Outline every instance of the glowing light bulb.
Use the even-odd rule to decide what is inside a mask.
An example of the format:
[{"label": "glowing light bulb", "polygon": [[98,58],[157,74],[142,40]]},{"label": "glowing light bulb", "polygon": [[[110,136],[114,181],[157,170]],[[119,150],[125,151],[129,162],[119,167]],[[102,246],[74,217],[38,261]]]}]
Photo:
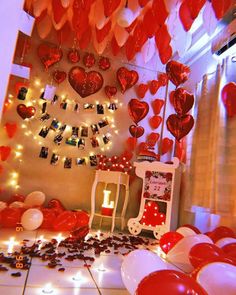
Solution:
[{"label": "glowing light bulb", "polygon": [[43,293],[48,294],[52,294],[54,291],[52,287],[52,284],[51,283],[47,283],[44,287],[42,291]]},{"label": "glowing light bulb", "polygon": [[98,268],[98,271],[102,272],[106,271],[105,267],[104,267],[103,263],[101,263]]},{"label": "glowing light bulb", "polygon": [[34,83],[35,86],[40,86],[41,83],[39,79],[36,79]]},{"label": "glowing light bulb", "polygon": [[74,277],[72,279],[75,281],[81,281],[82,279],[81,273],[79,270]]},{"label": "glowing light bulb", "polygon": [[19,150],[22,150],[23,148],[23,146],[19,144],[17,146],[16,144],[16,148]]}]

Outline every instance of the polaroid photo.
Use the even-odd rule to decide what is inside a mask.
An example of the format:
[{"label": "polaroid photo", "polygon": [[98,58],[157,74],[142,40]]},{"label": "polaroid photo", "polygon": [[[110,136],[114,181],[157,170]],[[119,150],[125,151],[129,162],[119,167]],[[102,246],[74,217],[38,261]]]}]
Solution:
[{"label": "polaroid photo", "polygon": [[42,105],[42,113],[43,115],[46,111],[47,106],[47,102],[44,102]]},{"label": "polaroid photo", "polygon": [[92,133],[93,135],[98,134],[99,134],[99,130],[97,124],[93,124],[89,127],[91,127]]},{"label": "polaroid photo", "polygon": [[51,116],[47,113],[46,113],[42,115],[40,119],[40,121],[44,122],[45,121],[49,120]]},{"label": "polaroid photo", "polygon": [[17,99],[21,100],[25,100],[28,90],[26,87],[21,87],[18,92],[17,97]]},{"label": "polaroid photo", "polygon": [[51,104],[55,104],[58,100],[59,99],[58,95],[55,94],[51,102]]},{"label": "polaroid photo", "polygon": [[106,118],[104,119],[103,119],[98,122],[98,126],[101,128],[105,127],[105,126],[109,125],[108,119]]},{"label": "polaroid photo", "polygon": [[60,145],[63,139],[62,133],[59,134],[55,136],[53,141],[54,141],[55,144]]},{"label": "polaroid photo", "polygon": [[48,147],[41,147],[41,148],[40,152],[39,157],[42,158],[46,159],[48,156]]},{"label": "polaroid photo", "polygon": [[52,165],[57,165],[59,161],[60,157],[58,154],[53,153],[51,158],[50,163]]},{"label": "polaroid photo", "polygon": [[62,133],[61,134],[65,131],[67,125],[66,124],[62,124],[59,128],[58,131]]},{"label": "polaroid photo", "polygon": [[80,108],[80,107],[79,103],[75,103],[73,111],[74,109],[75,112],[79,112]]},{"label": "polaroid photo", "polygon": [[95,137],[93,137],[90,139],[92,147],[94,148],[99,147],[99,143],[97,138]]},{"label": "polaroid photo", "polygon": [[64,161],[64,168],[71,168],[72,166],[72,158],[68,158],[66,157]]},{"label": "polaroid photo", "polygon": [[40,130],[39,135],[40,136],[44,138],[46,138],[46,136],[47,136],[50,129],[48,128],[50,127],[45,126]]},{"label": "polaroid photo", "polygon": [[97,166],[97,156],[95,155],[93,155],[89,157],[90,161],[90,165],[94,167],[95,166]]},{"label": "polaroid photo", "polygon": [[72,132],[71,137],[76,138],[78,138],[79,134],[78,136],[79,132],[79,127],[74,126],[73,128],[72,126]]},{"label": "polaroid photo", "polygon": [[56,131],[58,129],[59,125],[59,121],[57,119],[53,119],[49,128],[54,131]]},{"label": "polaroid photo", "polygon": [[67,106],[67,104],[66,100],[63,100],[60,104],[60,108],[66,110]]},{"label": "polaroid photo", "polygon": [[95,105],[93,104],[85,103],[83,106],[84,110],[89,111],[93,111],[95,107]]},{"label": "polaroid photo", "polygon": [[108,107],[108,108],[110,111],[114,111],[118,109],[117,105],[115,104],[117,103],[110,103]]},{"label": "polaroid photo", "polygon": [[66,140],[66,144],[73,146],[76,146],[77,144],[77,139],[73,138],[69,137],[71,138],[67,138]]},{"label": "polaroid photo", "polygon": [[81,126],[81,134],[80,132],[81,136],[82,137],[88,137],[88,127],[86,126]]},{"label": "polaroid photo", "polygon": [[76,158],[75,161],[76,161],[76,165],[79,165],[77,166],[82,165],[86,165],[86,158]]},{"label": "polaroid photo", "polygon": [[108,144],[111,140],[111,134],[109,133],[107,133],[102,136],[104,144]]},{"label": "polaroid photo", "polygon": [[79,138],[77,145],[78,143],[78,149],[83,150],[84,150],[85,146],[85,139],[81,138]]},{"label": "polaroid photo", "polygon": [[101,104],[97,104],[97,114],[104,114],[104,106]]}]

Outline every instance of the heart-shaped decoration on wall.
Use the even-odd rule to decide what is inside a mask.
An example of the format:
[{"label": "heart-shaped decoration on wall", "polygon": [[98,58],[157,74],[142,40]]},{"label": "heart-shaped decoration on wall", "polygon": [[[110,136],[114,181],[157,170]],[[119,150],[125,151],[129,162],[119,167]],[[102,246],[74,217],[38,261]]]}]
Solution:
[{"label": "heart-shaped decoration on wall", "polygon": [[236,83],[232,82],[231,82],[227,84],[223,87],[221,94],[223,103],[226,109],[226,110],[228,117],[232,117],[236,115]]},{"label": "heart-shaped decoration on wall", "polygon": [[82,68],[78,66],[75,66],[69,71],[68,78],[70,84],[75,91],[83,98],[91,95],[97,92],[102,88],[103,84],[103,78],[101,74],[99,72],[95,71],[85,72],[85,69]]},{"label": "heart-shaped decoration on wall", "polygon": [[157,80],[152,80],[149,85],[149,89],[151,94],[154,95],[155,95],[158,90],[159,89],[161,85],[160,84]]},{"label": "heart-shaped decoration on wall", "polygon": [[128,104],[128,112],[131,118],[135,124],[136,124],[144,118],[145,118],[149,111],[149,107],[148,103],[139,101],[140,100],[135,99],[131,99]]},{"label": "heart-shaped decoration on wall", "polygon": [[183,88],[179,88],[174,91],[173,100],[173,105],[175,110],[177,114],[181,116],[189,112],[189,111],[192,107],[194,103],[194,95],[193,95],[189,93],[184,89]]},{"label": "heart-shaped decoration on wall", "polygon": [[154,114],[157,115],[159,114],[164,104],[164,100],[160,99],[154,99],[156,100],[152,101],[152,106]]},{"label": "heart-shaped decoration on wall", "polygon": [[142,126],[131,125],[129,128],[129,131],[132,136],[136,138],[137,138],[141,137],[144,133],[145,130],[144,129]]},{"label": "heart-shaped decoration on wall", "polygon": [[15,123],[6,123],[4,127],[5,127],[6,132],[9,138],[15,137],[14,136],[17,130],[17,124]]},{"label": "heart-shaped decoration on wall", "polygon": [[146,84],[139,84],[137,88],[137,91],[136,91],[139,98],[144,98],[146,93],[148,89],[148,85]]},{"label": "heart-shaped decoration on wall", "polygon": [[167,153],[167,152],[171,151],[172,147],[173,147],[173,143],[174,143],[172,139],[167,138],[163,138],[161,148],[161,153],[162,155]]},{"label": "heart-shaped decoration on wall", "polygon": [[86,53],[83,58],[83,62],[85,66],[89,68],[93,66],[94,66],[94,65],[96,61],[94,55],[95,54],[90,53]]},{"label": "heart-shaped decoration on wall", "polygon": [[157,129],[161,123],[162,121],[162,117],[156,115],[152,117],[149,119],[149,124],[152,129]]},{"label": "heart-shaped decoration on wall", "polygon": [[78,50],[74,48],[73,48],[69,50],[67,55],[68,61],[72,63],[76,63],[79,62],[80,58],[80,55]]},{"label": "heart-shaped decoration on wall", "polygon": [[126,90],[130,89],[132,87],[138,82],[139,76],[137,72],[132,70],[131,71],[125,68],[126,67],[122,67],[118,69],[117,74],[117,79],[121,88],[121,92],[124,94]]},{"label": "heart-shaped decoration on wall", "polygon": [[110,99],[114,96],[115,96],[117,92],[117,88],[114,86],[112,86],[106,85],[104,88],[105,93],[108,98]]},{"label": "heart-shaped decoration on wall", "polygon": [[185,136],[190,132],[194,125],[194,120],[192,116],[188,114],[181,117],[175,114],[173,114],[169,116],[166,122],[167,126],[167,128],[170,132],[178,141]]},{"label": "heart-shaped decoration on wall", "polygon": [[23,104],[19,104],[17,107],[17,112],[20,116],[23,119],[30,118],[34,116],[36,112],[36,109],[32,106],[27,106]]},{"label": "heart-shaped decoration on wall", "polygon": [[101,57],[98,62],[99,69],[103,70],[105,71],[109,69],[111,65],[110,62],[110,60],[106,57]]},{"label": "heart-shaped decoration on wall", "polygon": [[160,135],[159,133],[151,132],[148,136],[146,141],[149,147],[154,147],[158,140],[160,136]]},{"label": "heart-shaped decoration on wall", "polygon": [[11,151],[11,147],[7,146],[0,146],[0,155],[1,161],[6,161],[10,155]]},{"label": "heart-shaped decoration on wall", "polygon": [[63,82],[66,78],[67,75],[66,72],[58,70],[55,70],[52,74],[54,81],[59,84]]},{"label": "heart-shaped decoration on wall", "polygon": [[39,45],[37,52],[40,59],[46,70],[50,67],[58,62],[62,59],[63,53],[61,49],[57,46],[53,44],[47,43],[43,43]]},{"label": "heart-shaped decoration on wall", "polygon": [[187,81],[189,77],[190,72],[190,68],[187,66],[183,64],[176,61],[171,61],[167,63],[166,68],[166,72],[168,77],[173,84],[177,87],[181,84]]}]

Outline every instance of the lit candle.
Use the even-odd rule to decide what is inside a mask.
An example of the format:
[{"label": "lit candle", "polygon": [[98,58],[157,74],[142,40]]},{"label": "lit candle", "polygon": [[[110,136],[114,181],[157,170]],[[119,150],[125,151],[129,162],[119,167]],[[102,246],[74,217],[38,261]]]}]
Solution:
[{"label": "lit candle", "polygon": [[40,243],[38,249],[39,251],[41,249],[43,244],[46,240],[45,240],[43,235],[42,234],[39,238]]},{"label": "lit candle", "polygon": [[52,284],[51,283],[47,283],[44,287],[42,291],[43,293],[48,294],[52,294],[54,291],[52,287]]},{"label": "lit candle", "polygon": [[109,207],[109,200],[111,191],[105,190],[103,190],[104,196],[102,207]]},{"label": "lit candle", "polygon": [[8,245],[8,250],[7,251],[8,253],[12,253],[15,245],[20,245],[18,244],[20,243],[15,241],[15,237],[12,237],[8,240],[10,241],[5,242],[6,245]]}]

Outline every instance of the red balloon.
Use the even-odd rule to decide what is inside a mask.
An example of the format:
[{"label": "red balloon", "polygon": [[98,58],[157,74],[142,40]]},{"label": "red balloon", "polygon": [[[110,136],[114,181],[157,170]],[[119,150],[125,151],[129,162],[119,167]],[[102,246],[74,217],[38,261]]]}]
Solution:
[{"label": "red balloon", "polygon": [[77,222],[77,220],[75,212],[69,211],[64,211],[58,215],[54,220],[53,225],[53,229],[56,231],[72,231],[75,229]]},{"label": "red balloon", "polygon": [[11,153],[11,147],[7,146],[0,146],[0,157],[1,161],[6,161],[9,157]]},{"label": "red balloon", "polygon": [[30,118],[34,116],[36,112],[36,109],[32,106],[27,106],[23,104],[19,104],[17,107],[17,112],[22,119]]},{"label": "red balloon", "polygon": [[167,64],[167,63],[171,58],[173,53],[172,48],[169,44],[166,48],[160,51],[159,52],[159,56],[162,63],[163,64]]},{"label": "red balloon", "polygon": [[62,204],[60,200],[56,199],[51,199],[48,203],[48,208],[49,208],[53,209],[56,214],[57,215],[61,213],[66,210],[64,206]]},{"label": "red balloon", "polygon": [[134,38],[134,36],[132,35],[130,35],[127,40],[125,44],[125,49],[127,60],[130,61],[133,59],[136,53],[135,48],[133,45],[135,41]]},{"label": "red balloon", "polygon": [[92,31],[90,25],[85,32],[80,36],[79,43],[79,47],[83,50],[85,50],[89,45],[90,41],[92,37]]},{"label": "red balloon", "polygon": [[189,133],[193,127],[194,123],[194,120],[192,116],[188,114],[181,117],[175,114],[173,114],[169,116],[166,122],[167,126],[167,128],[170,132],[178,141]]},{"label": "red balloon", "polygon": [[150,0],[138,0],[138,2],[140,6],[140,7],[144,7]]},{"label": "red balloon", "polygon": [[164,253],[165,251],[166,255],[183,237],[184,236],[177,232],[168,232],[161,236],[160,241],[160,246]]},{"label": "red balloon", "polygon": [[111,86],[107,85],[104,87],[104,90],[106,95],[109,99],[116,95],[117,91],[117,88],[115,86]]},{"label": "red balloon", "polygon": [[185,274],[181,272],[174,270],[159,270],[161,271],[156,271],[150,274],[142,280],[139,284],[135,294],[138,295],[149,295],[154,294],[153,291],[158,289],[157,294],[174,295],[187,295],[185,294],[192,295],[207,295],[206,291],[192,278]]},{"label": "red balloon", "polygon": [[176,140],[175,143],[175,155],[181,162],[185,163],[186,161],[186,142],[184,139],[180,141]]},{"label": "red balloon", "polygon": [[9,228],[13,228],[17,226],[17,224],[21,222],[21,217],[25,209],[19,208],[6,208],[1,211],[2,222],[1,222],[3,227]]},{"label": "red balloon", "polygon": [[190,224],[185,224],[181,226],[183,227],[187,227],[191,229],[197,234],[201,234],[201,231],[196,227]]},{"label": "red balloon", "polygon": [[24,202],[25,198],[25,196],[23,196],[25,195],[15,194],[11,196],[7,203],[10,204],[16,201],[20,202]]},{"label": "red balloon", "polygon": [[156,17],[157,21],[160,26],[164,24],[169,14],[166,7],[165,2],[165,0],[153,0],[152,7],[153,12]]},{"label": "red balloon", "polygon": [[159,52],[165,52],[169,45],[171,41],[171,37],[168,31],[168,29],[166,25],[162,25],[156,33],[155,35],[155,39],[156,47],[158,48]]},{"label": "red balloon", "polygon": [[160,116],[155,115],[149,119],[149,124],[152,129],[157,129],[160,125],[162,121],[162,117]]},{"label": "red balloon", "polygon": [[111,66],[109,58],[105,57],[100,57],[99,61],[98,62],[99,69],[103,70],[104,71],[108,70],[110,67]]},{"label": "red balloon", "polygon": [[203,263],[205,262],[209,262],[218,261],[219,258],[223,258],[225,256],[223,250],[215,245],[214,244],[204,243],[201,243],[194,245],[191,249],[189,253],[189,259],[193,267],[195,267],[195,268],[199,266]]},{"label": "red balloon", "polygon": [[212,0],[211,3],[212,3],[212,7],[214,11],[215,15],[218,20],[222,18],[223,18],[223,17],[229,9],[232,6],[233,2],[232,0]]},{"label": "red balloon", "polygon": [[218,227],[212,232],[210,236],[214,242],[214,243],[218,241],[218,240],[223,238],[228,237],[236,238],[234,231],[230,228],[225,226],[222,226]]},{"label": "red balloon", "polygon": [[79,62],[80,59],[80,55],[78,50],[74,48],[73,48],[69,50],[67,56],[68,61],[72,63],[76,63]]},{"label": "red balloon", "polygon": [[15,134],[17,130],[17,124],[15,123],[6,123],[5,126],[4,126],[8,136],[10,138],[14,137]]},{"label": "red balloon", "polygon": [[161,154],[163,155],[170,151],[172,149],[173,145],[173,140],[168,138],[163,138],[162,143]]},{"label": "red balloon", "polygon": [[205,4],[206,2],[206,0],[189,0],[187,1],[186,2],[186,3],[190,12],[191,17],[194,21],[197,18],[200,11]]},{"label": "red balloon", "polygon": [[54,19],[56,23],[59,23],[61,19],[66,12],[67,9],[66,9],[62,6],[61,1],[56,0],[52,0],[52,7]]},{"label": "red balloon", "polygon": [[179,13],[179,17],[181,22],[183,26],[185,31],[189,31],[191,29],[192,23],[193,25],[194,20],[191,15],[191,12],[188,6],[188,0],[184,0],[181,4],[180,6]]},{"label": "red balloon", "polygon": [[44,44],[40,44],[38,48],[38,55],[46,70],[50,67],[56,63],[57,63],[62,59],[63,53],[61,49],[57,46],[53,44],[52,44],[42,43]]},{"label": "red balloon", "polygon": [[117,9],[120,4],[121,0],[112,0],[114,1],[107,0],[103,0],[104,9],[104,13],[106,17],[107,17],[111,16],[116,9]]},{"label": "red balloon", "polygon": [[146,93],[148,89],[148,85],[146,84],[139,84],[137,88],[137,96],[140,98],[144,98]]},{"label": "red balloon", "polygon": [[161,110],[164,105],[164,100],[162,99],[154,99],[156,100],[152,101],[152,106],[154,114],[157,115],[159,114]]},{"label": "red balloon", "polygon": [[149,111],[149,107],[148,103],[139,101],[140,100],[135,99],[131,99],[128,104],[128,112],[130,116],[133,121],[133,122],[137,124],[140,121],[145,118]]},{"label": "red balloon", "polygon": [[133,46],[134,48],[136,53],[140,51],[142,47],[146,42],[148,38],[146,32],[146,31],[142,22],[139,22],[136,26],[133,33],[134,41]]},{"label": "red balloon", "polygon": [[221,94],[223,103],[226,109],[227,114],[230,118],[236,115],[236,84],[233,82],[231,82],[227,84],[223,87]]},{"label": "red balloon", "polygon": [[154,147],[156,144],[160,136],[160,134],[158,133],[153,132],[151,133],[147,136],[147,143],[148,147]]},{"label": "red balloon", "polygon": [[46,208],[42,208],[41,211],[43,214],[43,222],[40,227],[40,228],[45,229],[52,230],[53,228],[53,223],[56,218],[56,212],[51,208],[52,209]]},{"label": "red balloon", "polygon": [[52,74],[54,81],[59,84],[63,82],[66,78],[67,75],[65,71],[55,70]]},{"label": "red balloon", "polygon": [[177,87],[181,84],[187,81],[189,77],[190,72],[190,68],[187,66],[181,63],[175,61],[171,61],[167,63],[166,68],[166,72],[168,77],[173,84]]},{"label": "red balloon", "polygon": [[159,27],[158,21],[155,15],[154,14],[153,10],[151,8],[149,9],[148,9],[144,15],[143,20],[143,25],[146,31],[148,38],[152,38],[155,34],[157,30]]},{"label": "red balloon", "polygon": [[129,131],[131,135],[132,136],[136,138],[137,138],[141,137],[144,133],[145,130],[144,129],[142,126],[131,125],[129,128]]},{"label": "red balloon", "polygon": [[136,147],[137,142],[137,138],[135,137],[129,137],[126,141],[126,148],[129,150],[133,151]]},{"label": "red balloon", "polygon": [[72,211],[75,213],[77,221],[75,228],[75,230],[76,230],[82,227],[88,226],[89,220],[89,215],[86,211],[82,211],[82,210],[80,211]]},{"label": "red balloon", "polygon": [[162,86],[166,86],[168,82],[168,77],[166,73],[159,73],[157,79],[158,77],[158,81],[161,85]]},{"label": "red balloon", "polygon": [[152,80],[149,85],[149,88],[152,95],[155,95],[158,90],[161,86],[162,85],[158,82],[160,81],[154,80]]},{"label": "red balloon", "polygon": [[183,88],[179,88],[174,91],[173,100],[173,105],[175,110],[177,114],[181,116],[184,115],[189,112],[189,111],[192,107],[194,103],[194,95],[193,95],[189,93],[184,89]]},{"label": "red balloon", "polygon": [[234,258],[236,258],[236,256],[234,256],[236,253],[236,243],[231,243],[229,244],[228,244],[222,247],[222,250],[227,254],[230,256],[233,254],[234,254],[233,257]]},{"label": "red balloon", "polygon": [[118,55],[118,53],[119,53],[121,48],[119,46],[117,42],[115,37],[113,35],[113,37],[111,41],[111,46],[112,52],[114,56]]},{"label": "red balloon", "polygon": [[132,70],[131,71],[125,68],[126,67],[122,67],[117,70],[117,77],[118,83],[119,83],[121,88],[121,92],[124,94],[126,90],[127,90],[132,87],[138,82],[139,76],[137,72]]},{"label": "red balloon", "polygon": [[103,28],[99,30],[95,25],[96,37],[98,43],[101,43],[109,33],[110,32],[112,23],[110,19],[103,27]]}]

